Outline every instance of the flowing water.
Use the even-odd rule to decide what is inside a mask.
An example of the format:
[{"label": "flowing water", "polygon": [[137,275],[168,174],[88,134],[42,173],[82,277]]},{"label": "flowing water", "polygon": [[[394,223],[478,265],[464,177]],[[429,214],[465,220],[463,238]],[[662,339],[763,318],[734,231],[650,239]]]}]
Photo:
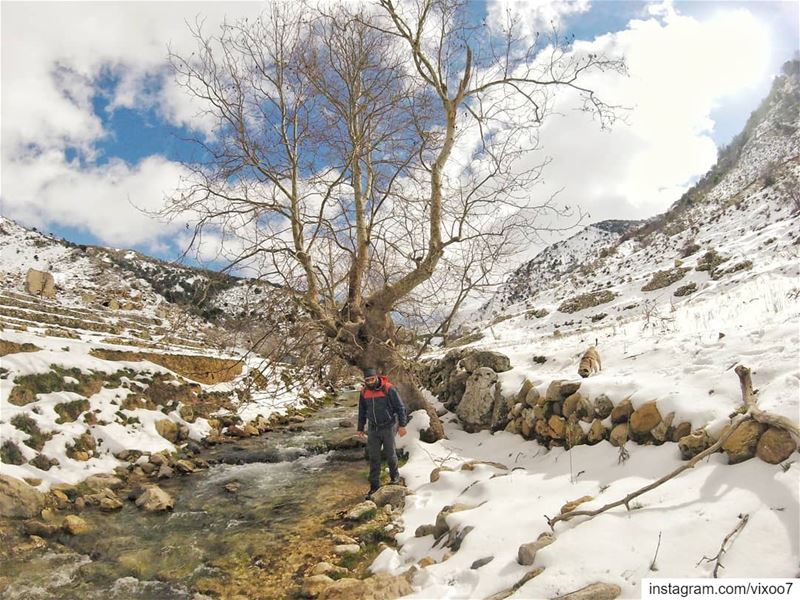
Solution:
[{"label": "flowing water", "polygon": [[[208,449],[201,457],[217,464],[206,470],[158,483],[176,500],[172,513],[148,514],[128,502],[116,513],[103,513],[90,508],[80,514],[91,526],[90,534],[72,537],[62,533],[51,539],[47,548],[0,562],[0,575],[9,585],[0,588],[2,598],[200,598],[204,597],[285,598],[305,569],[331,550],[327,528],[338,513],[363,498],[365,463],[359,461],[359,450],[324,452],[331,439],[354,433],[352,429],[339,428],[339,421],[355,417],[351,399],[346,405],[323,408],[304,422],[302,431],[281,431]],[[239,490],[231,493],[224,487],[234,482]]]}]

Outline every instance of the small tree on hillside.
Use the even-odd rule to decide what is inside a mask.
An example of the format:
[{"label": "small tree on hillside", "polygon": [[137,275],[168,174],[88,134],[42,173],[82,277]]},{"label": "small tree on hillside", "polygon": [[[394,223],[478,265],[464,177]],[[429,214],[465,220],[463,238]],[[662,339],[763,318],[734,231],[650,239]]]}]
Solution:
[{"label": "small tree on hillside", "polygon": [[213,134],[201,141],[206,160],[190,165],[192,175],[164,211],[172,218],[190,218],[194,244],[217,244],[230,269],[245,267],[260,277],[281,284],[301,309],[327,349],[358,367],[376,366],[391,374],[411,408],[427,409],[434,438],[443,435],[440,422],[418,390],[397,343],[401,315],[413,313],[413,303],[453,283],[460,289],[484,278],[495,260],[505,255],[525,231],[535,230],[541,216],[561,214],[550,198],[532,207],[530,188],[540,177],[547,160],[532,161],[540,126],[551,113],[555,89],[568,91],[606,127],[615,112],[582,82],[589,72],[624,69],[621,61],[575,51],[556,35],[524,39],[513,24],[498,32],[470,23],[463,0],[426,0],[401,5],[389,0],[367,5],[342,4],[329,8],[275,4],[256,20],[226,24],[213,36],[194,26],[197,50],[189,56],[170,55],[179,83],[204,106],[204,117],[214,122]]}]

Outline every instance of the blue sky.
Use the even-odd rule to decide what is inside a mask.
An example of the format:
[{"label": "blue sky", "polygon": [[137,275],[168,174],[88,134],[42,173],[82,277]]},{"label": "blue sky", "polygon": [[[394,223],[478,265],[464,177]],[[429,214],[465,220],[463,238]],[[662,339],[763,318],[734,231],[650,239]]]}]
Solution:
[{"label": "blue sky", "polygon": [[[195,117],[197,108],[174,87],[166,61],[166,47],[189,48],[185,22],[202,13],[211,28],[222,19],[256,14],[263,3],[88,3],[2,2],[2,214],[76,242],[130,247],[165,258],[177,256],[185,239],[181,224],[160,223],[147,217],[177,185],[182,172],[180,162],[196,156],[196,148],[184,140],[207,132],[207,123]],[[603,218],[643,218],[662,212],[713,164],[715,147],[730,142],[767,91],[772,77],[798,47],[798,2],[576,2],[495,0],[488,3],[473,2],[469,9],[474,18],[492,19],[509,9],[534,29],[550,21],[594,47],[621,49],[630,60],[631,76],[627,81],[608,80],[609,93],[632,102],[632,122],[605,135],[586,130],[586,124],[570,114],[543,129],[544,146],[554,159],[546,186],[565,190],[565,200],[580,205],[596,220]]]}]

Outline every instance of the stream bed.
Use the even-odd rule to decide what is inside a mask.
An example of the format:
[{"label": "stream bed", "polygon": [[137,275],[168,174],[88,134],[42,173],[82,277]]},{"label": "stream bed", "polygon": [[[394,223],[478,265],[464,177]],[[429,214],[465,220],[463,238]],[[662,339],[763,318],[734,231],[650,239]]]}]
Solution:
[{"label": "stream bed", "polygon": [[127,500],[121,510],[108,514],[92,508],[79,513],[90,525],[90,533],[72,537],[61,532],[50,539],[46,547],[8,559],[0,559],[0,573],[6,585],[0,584],[2,598],[120,598],[143,599],[223,597],[228,598],[290,598],[305,569],[331,554],[330,528],[340,513],[361,500],[367,487],[362,449],[326,451],[331,442],[354,434],[354,429],[339,426],[343,419],[354,421],[353,398],[321,409],[305,420],[300,431],[282,430],[205,449],[200,457],[212,464],[211,468],[157,483],[175,499],[175,509],[168,513],[146,513]]}]

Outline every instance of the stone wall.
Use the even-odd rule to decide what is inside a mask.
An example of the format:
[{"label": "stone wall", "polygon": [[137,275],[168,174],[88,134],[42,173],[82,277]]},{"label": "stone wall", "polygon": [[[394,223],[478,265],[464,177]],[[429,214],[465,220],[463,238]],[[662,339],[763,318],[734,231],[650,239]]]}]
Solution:
[{"label": "stone wall", "polygon": [[[553,380],[542,394],[541,387],[526,379],[516,393],[501,389],[496,373],[511,369],[509,358],[499,353],[468,348],[451,350],[443,358],[425,361],[416,369],[421,381],[450,410],[455,412],[466,431],[473,432],[485,429],[504,430],[538,442],[549,448],[558,446],[570,448],[582,444],[594,445],[605,439],[618,448],[629,442],[658,445],[668,442],[677,443],[683,458],[689,460],[718,440],[703,428],[693,431],[690,422],[677,421],[673,412],[663,414],[655,400],[646,402],[635,409],[628,398],[615,406],[604,393],[593,397],[581,392],[581,381]],[[797,449],[797,445],[788,432],[751,421],[743,424],[722,446],[732,464],[757,456],[773,465],[783,462]]]}]

